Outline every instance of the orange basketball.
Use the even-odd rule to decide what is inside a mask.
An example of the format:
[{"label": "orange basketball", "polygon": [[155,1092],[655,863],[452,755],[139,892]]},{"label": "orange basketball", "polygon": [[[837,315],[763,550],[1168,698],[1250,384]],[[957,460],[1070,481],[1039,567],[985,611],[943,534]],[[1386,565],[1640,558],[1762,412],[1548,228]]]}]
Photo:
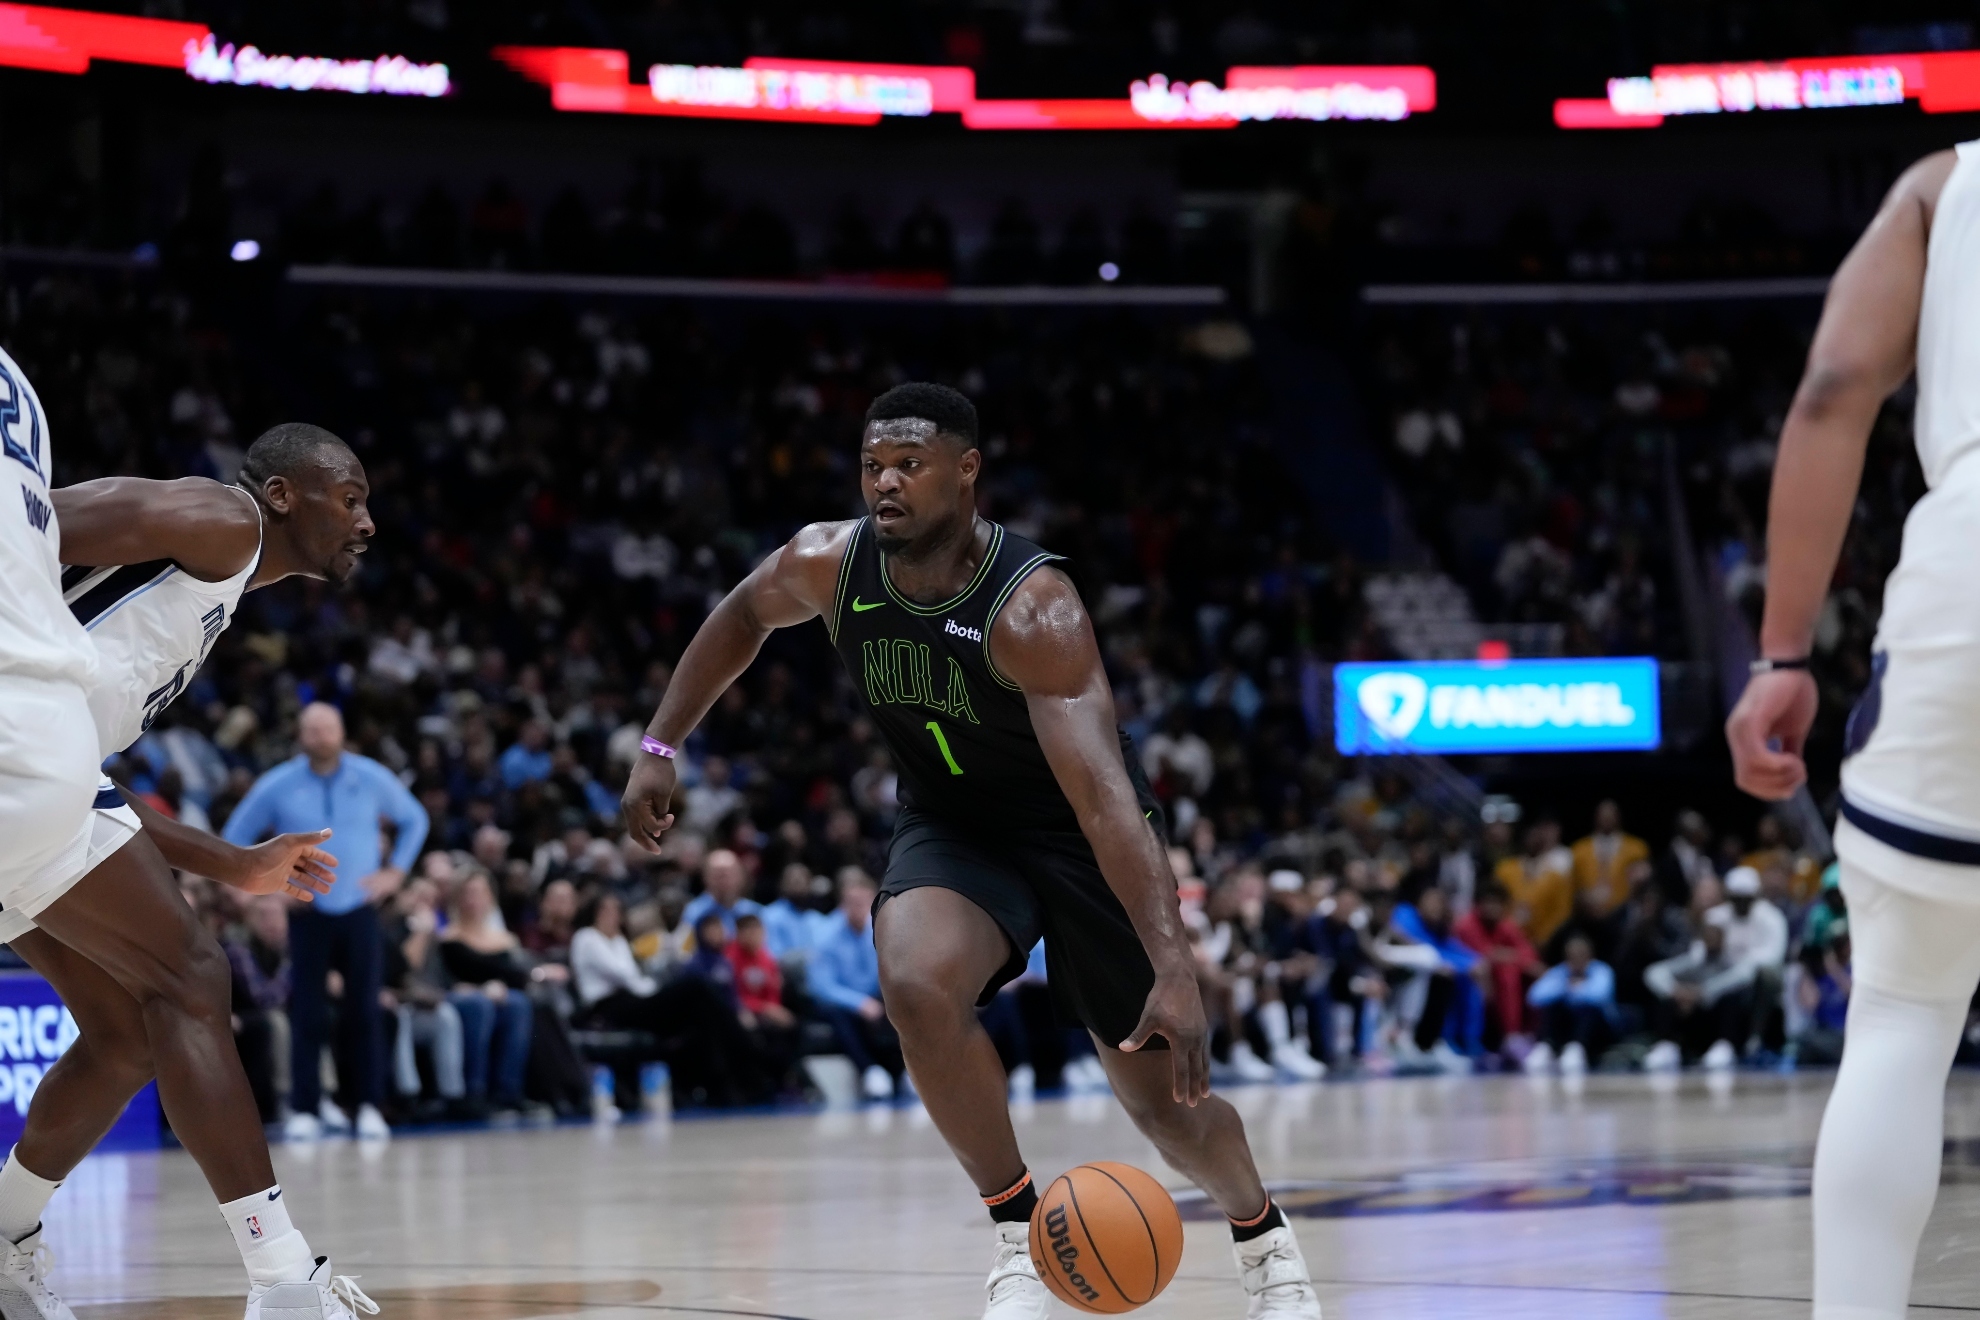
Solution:
[{"label": "orange basketball", "polygon": [[1060,1176],[1045,1189],[1030,1223],[1030,1251],[1033,1263],[1050,1290],[1070,1306],[1089,1313],[1116,1314],[1135,1310],[1160,1294],[1177,1271],[1184,1233],[1178,1210],[1167,1191],[1144,1171],[1121,1163],[1099,1162],[1081,1165]]}]

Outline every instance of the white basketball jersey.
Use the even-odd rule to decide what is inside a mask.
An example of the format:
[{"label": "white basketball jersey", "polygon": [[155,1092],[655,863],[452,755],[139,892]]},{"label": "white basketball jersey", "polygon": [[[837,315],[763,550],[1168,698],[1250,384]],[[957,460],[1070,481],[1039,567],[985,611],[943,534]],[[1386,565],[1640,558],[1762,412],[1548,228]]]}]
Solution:
[{"label": "white basketball jersey", "polygon": [[[245,588],[260,564],[260,545],[246,568],[221,582],[206,582],[194,577],[169,560],[106,568],[70,568],[64,581],[66,601],[100,655],[100,670],[89,692],[89,704],[105,757],[129,748],[182,692],[204,662],[215,640],[231,621]],[[241,496],[261,508],[245,490]]]},{"label": "white basketball jersey", "polygon": [[50,496],[52,449],[46,413],[23,371],[6,352],[0,350],[0,677],[13,676],[90,685],[98,666],[95,649],[62,602],[60,557],[60,532]]},{"label": "white basketball jersey", "polygon": [[1938,487],[1958,460],[1980,445],[1980,297],[1980,145],[1980,141],[1959,144],[1956,164],[1943,187],[1932,219],[1917,342],[1917,399],[1914,422],[1917,449],[1928,485]]}]

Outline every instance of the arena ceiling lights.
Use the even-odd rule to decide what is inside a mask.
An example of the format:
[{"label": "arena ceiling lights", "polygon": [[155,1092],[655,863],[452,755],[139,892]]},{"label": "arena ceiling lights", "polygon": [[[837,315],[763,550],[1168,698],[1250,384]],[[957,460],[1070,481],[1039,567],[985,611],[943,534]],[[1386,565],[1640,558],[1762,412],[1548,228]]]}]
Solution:
[{"label": "arena ceiling lights", "polygon": [[1958,52],[1794,59],[1776,62],[1655,66],[1649,76],[1609,79],[1607,99],[1561,99],[1554,104],[1555,123],[1563,129],[1656,128],[1669,117],[1831,109],[1896,104],[1915,99],[1927,114],[1980,110],[1980,52]]},{"label": "arena ceiling lights", "polygon": [[269,55],[252,46],[220,42],[209,28],[201,24],[37,6],[0,4],[0,66],[67,74],[85,74],[96,60],[179,69],[197,81],[297,91],[324,91],[432,98],[447,95],[454,89],[446,64],[420,64],[396,55],[354,60],[311,56]]},{"label": "arena ceiling lights", "polygon": [[1123,99],[977,99],[973,70],[955,67],[753,58],[740,67],[655,64],[635,83],[626,51],[587,48],[504,46],[493,51],[496,58],[532,81],[550,88],[553,107],[563,111],[871,126],[884,118],[958,114],[966,127],[980,130],[1218,128],[1274,119],[1394,121],[1435,107],[1435,74],[1425,67],[1354,66],[1234,67],[1224,83],[1170,81],[1159,74],[1133,84]]}]

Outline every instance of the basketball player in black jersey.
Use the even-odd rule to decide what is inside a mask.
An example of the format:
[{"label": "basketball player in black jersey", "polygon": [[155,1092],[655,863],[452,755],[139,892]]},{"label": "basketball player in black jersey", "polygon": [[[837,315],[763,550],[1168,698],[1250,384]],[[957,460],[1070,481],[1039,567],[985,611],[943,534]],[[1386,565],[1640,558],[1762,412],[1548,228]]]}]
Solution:
[{"label": "basketball player in black jersey", "polygon": [[873,920],[885,1004],[925,1107],[988,1205],[1000,1237],[984,1320],[1043,1320],[1050,1303],[1028,1254],[1026,1227],[1036,1198],[1007,1113],[1004,1069],[974,1010],[1023,969],[1029,949],[1043,937],[1056,1002],[1091,1032],[1117,1097],[1168,1163],[1203,1188],[1231,1220],[1250,1317],[1320,1317],[1320,1306],[1289,1224],[1261,1185],[1236,1111],[1209,1092],[1205,1020],[1154,800],[1119,728],[1093,630],[1076,589],[1047,553],[976,514],[977,424],[973,405],[947,387],[911,383],[886,392],[869,407],[860,452],[867,519],[807,526],[718,604],[687,648],[655,716],[623,801],[633,838],[657,850],[678,782],[672,752],[756,655],[770,631],[821,616],[899,767],[902,807]]}]

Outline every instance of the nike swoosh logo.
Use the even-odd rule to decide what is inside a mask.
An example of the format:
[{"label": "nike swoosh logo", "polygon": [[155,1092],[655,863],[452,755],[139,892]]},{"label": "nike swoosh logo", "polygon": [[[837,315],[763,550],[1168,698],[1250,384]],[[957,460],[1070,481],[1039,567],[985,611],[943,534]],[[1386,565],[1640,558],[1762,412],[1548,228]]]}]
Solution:
[{"label": "nike swoosh logo", "polygon": [[280,1198],[283,1194],[282,1189],[277,1189],[267,1193],[267,1199],[271,1202]]},{"label": "nike swoosh logo", "polygon": [[857,595],[851,605],[854,612],[864,612],[883,607],[887,602],[877,602],[869,604],[862,604]]}]

